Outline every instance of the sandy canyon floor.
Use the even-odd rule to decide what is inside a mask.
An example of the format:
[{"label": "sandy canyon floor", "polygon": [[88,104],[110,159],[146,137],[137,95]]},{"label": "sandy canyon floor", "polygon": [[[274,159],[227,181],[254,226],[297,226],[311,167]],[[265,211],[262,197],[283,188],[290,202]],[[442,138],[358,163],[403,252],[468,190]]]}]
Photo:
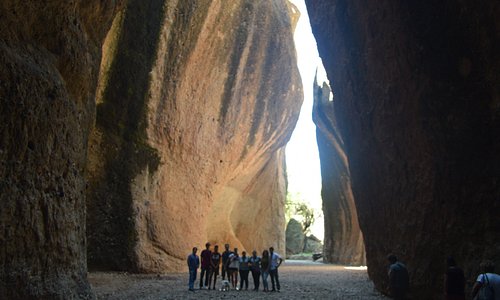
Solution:
[{"label": "sandy canyon floor", "polygon": [[[266,293],[261,290],[257,292],[253,291],[253,281],[250,274],[248,291],[231,291],[223,292],[216,290],[197,290],[193,292],[188,291],[188,272],[166,275],[135,275],[124,273],[115,273],[93,272],[89,274],[89,279],[98,299],[388,299],[375,290],[372,283],[368,278],[366,270],[355,270],[345,269],[344,266],[330,265],[305,261],[295,261],[287,260],[280,268],[281,293]],[[199,286],[199,272],[195,287]],[[220,275],[216,287],[220,287]]]}]

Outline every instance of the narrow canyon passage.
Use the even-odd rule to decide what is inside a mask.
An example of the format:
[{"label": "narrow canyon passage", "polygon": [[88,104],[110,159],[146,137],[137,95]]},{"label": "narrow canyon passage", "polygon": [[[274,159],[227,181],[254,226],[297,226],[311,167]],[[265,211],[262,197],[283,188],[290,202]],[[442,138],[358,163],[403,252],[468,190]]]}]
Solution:
[{"label": "narrow canyon passage", "polygon": [[[446,257],[453,256],[464,271],[467,283],[475,282],[482,262],[490,260],[500,267],[500,71],[500,2],[496,0],[474,1],[388,1],[305,0],[306,7],[300,11],[289,0],[155,0],[77,1],[1,0],[0,5],[0,299],[95,299],[96,294],[102,298],[187,298],[186,256],[194,246],[229,243],[240,250],[274,248],[278,254],[285,255],[285,207],[288,184],[285,150],[297,122],[308,83],[302,83],[293,37],[301,15],[309,21],[330,86],[316,82],[313,111],[320,161],[325,233],[323,252],[325,262],[368,266],[368,271],[349,271],[330,265],[296,266],[286,263],[282,269],[283,293],[272,298],[377,299],[368,276],[379,293],[388,291],[387,253],[395,253],[409,268],[411,299],[442,299]],[[123,273],[91,273],[100,270]]]},{"label": "narrow canyon passage", "polygon": [[[90,273],[89,279],[98,299],[118,300],[123,299],[223,299],[227,298],[232,299],[364,299],[368,300],[383,299],[388,299],[375,290],[372,283],[368,278],[366,270],[350,270],[338,265],[330,265],[305,261],[288,261],[284,263],[280,270],[280,281],[282,288],[281,293],[264,293],[261,286],[258,292],[251,291],[254,282],[249,278],[249,291],[238,291],[198,290],[190,293],[187,288],[188,272],[163,275],[133,275],[125,273],[108,273],[100,272]],[[218,280],[220,284],[220,275]]]}]

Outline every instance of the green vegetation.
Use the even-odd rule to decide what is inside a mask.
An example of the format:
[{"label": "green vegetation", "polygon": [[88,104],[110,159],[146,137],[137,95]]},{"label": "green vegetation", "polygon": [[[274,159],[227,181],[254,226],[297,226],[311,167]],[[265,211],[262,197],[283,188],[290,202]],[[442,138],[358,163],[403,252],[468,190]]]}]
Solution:
[{"label": "green vegetation", "polygon": [[292,217],[298,220],[302,224],[304,234],[309,234],[311,227],[314,223],[319,214],[315,209],[311,207],[304,201],[299,193],[294,194],[288,193],[287,198],[285,204],[285,209],[286,221],[288,222]]}]

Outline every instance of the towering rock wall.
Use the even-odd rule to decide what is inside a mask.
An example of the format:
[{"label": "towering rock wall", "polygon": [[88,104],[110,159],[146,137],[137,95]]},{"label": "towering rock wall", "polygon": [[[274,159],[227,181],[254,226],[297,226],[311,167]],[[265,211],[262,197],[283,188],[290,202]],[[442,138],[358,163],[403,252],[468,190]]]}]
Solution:
[{"label": "towering rock wall", "polygon": [[194,245],[201,247],[206,241],[222,244],[226,242],[249,251],[273,246],[284,254],[284,204],[286,192],[284,149],[297,119],[302,99],[302,89],[296,65],[292,34],[296,12],[286,1],[150,1],[148,5],[138,0],[131,0],[122,15],[118,15],[106,40],[99,87],[96,128],[91,137],[88,179],[88,252],[90,266],[97,268],[124,269],[145,272],[159,272],[184,268],[186,255]]},{"label": "towering rock wall", "polygon": [[472,281],[477,274],[479,262],[485,258],[495,259],[499,266],[500,200],[500,138],[499,44],[500,10],[498,1],[444,1],[434,2],[402,1],[317,1],[307,0],[307,4],[313,30],[318,42],[318,47],[335,94],[335,117],[344,141],[352,182],[352,188],[365,243],[369,274],[378,289],[383,290],[387,287],[385,256],[392,251],[409,265],[413,293],[417,299],[441,298],[444,258],[452,254],[465,269],[466,276]]},{"label": "towering rock wall", "polygon": [[321,166],[323,211],[325,228],[323,257],[325,262],[345,264],[366,265],[365,252],[362,234],[359,225],[357,213],[352,192],[348,162],[344,148],[344,143],[335,118],[335,102],[330,99],[331,89],[325,82],[321,88],[315,82],[314,94],[313,119],[317,127],[316,133]]},{"label": "towering rock wall", "polygon": [[107,2],[97,1],[15,1],[5,0],[0,3],[0,230],[0,299],[70,299],[80,297],[91,297],[90,288],[86,278],[84,172],[87,140],[94,115],[94,95],[97,82],[102,43],[120,1]]}]

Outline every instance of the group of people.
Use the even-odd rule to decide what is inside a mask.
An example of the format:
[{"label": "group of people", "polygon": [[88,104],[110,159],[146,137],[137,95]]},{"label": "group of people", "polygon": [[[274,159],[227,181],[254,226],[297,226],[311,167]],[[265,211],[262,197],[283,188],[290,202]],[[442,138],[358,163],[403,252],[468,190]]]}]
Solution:
[{"label": "group of people", "polygon": [[[471,298],[479,300],[500,300],[500,275],[494,273],[495,266],[492,261],[485,261],[480,265],[482,273],[477,278],[472,289]],[[399,261],[395,255],[392,254],[388,256],[389,266],[388,270],[390,295],[395,299],[405,299],[407,293],[409,288],[409,280],[408,271],[405,265]],[[463,270],[457,266],[456,262],[453,257],[447,257],[447,269],[445,274],[444,291],[444,296],[446,300],[465,300],[465,278]]]},{"label": "group of people", "polygon": [[[222,280],[228,280],[233,289],[238,290],[248,290],[249,283],[248,281],[249,273],[252,273],[254,287],[253,291],[258,291],[260,286],[260,279],[262,276],[263,290],[266,292],[280,291],[280,286],[278,269],[283,261],[280,255],[275,252],[273,247],[267,249],[262,252],[262,256],[258,256],[256,250],[253,251],[251,256],[247,256],[246,251],[242,251],[241,256],[238,252],[238,248],[234,248],[231,252],[229,244],[225,244],[225,251],[220,254],[218,245],[215,245],[212,252],[210,243],[206,243],[206,248],[201,252],[199,257],[197,254],[198,249],[194,247],[191,254],[187,257],[187,262],[189,270],[189,291],[194,291],[194,286],[197,275],[197,270],[201,267],[199,287],[201,289],[215,290],[218,275],[220,270],[222,271]],[[271,278],[272,289],[269,290],[267,278]],[[238,274],[241,280],[238,289]]]}]

